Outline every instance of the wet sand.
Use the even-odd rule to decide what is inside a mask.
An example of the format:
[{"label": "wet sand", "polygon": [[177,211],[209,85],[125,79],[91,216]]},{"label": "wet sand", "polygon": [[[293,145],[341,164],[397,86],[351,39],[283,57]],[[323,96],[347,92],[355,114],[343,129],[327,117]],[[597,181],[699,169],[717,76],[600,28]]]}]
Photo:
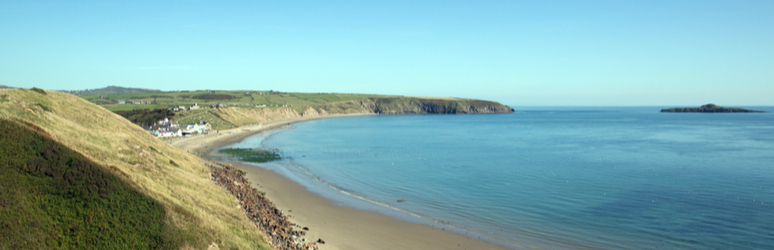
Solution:
[{"label": "wet sand", "polygon": [[[220,162],[243,170],[256,189],[266,192],[266,196],[280,209],[291,216],[290,220],[294,223],[310,229],[305,238],[309,241],[324,240],[327,244],[318,244],[319,249],[478,249],[507,249],[507,248],[429,225],[406,221],[371,211],[367,211],[339,205],[335,202],[320,196],[301,185],[273,171],[237,162]],[[210,135],[180,139],[171,143],[176,146],[194,152],[207,158],[211,149],[239,142],[243,139],[260,131],[310,119],[300,119],[286,120],[264,124],[260,130],[255,125],[236,129],[229,135],[222,130],[220,136]],[[315,118],[331,118],[336,116]]]}]

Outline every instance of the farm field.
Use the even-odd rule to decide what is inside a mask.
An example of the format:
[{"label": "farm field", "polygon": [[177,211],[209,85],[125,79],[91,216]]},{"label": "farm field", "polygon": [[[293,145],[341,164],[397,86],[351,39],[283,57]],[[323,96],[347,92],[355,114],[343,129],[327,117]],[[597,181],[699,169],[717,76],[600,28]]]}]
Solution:
[{"label": "farm field", "polygon": [[[251,108],[264,105],[268,108],[277,107],[291,107],[299,113],[308,107],[321,104],[370,98],[399,97],[394,96],[359,94],[323,93],[290,93],[270,91],[192,91],[188,92],[182,91],[179,92],[137,93],[97,95],[82,95],[81,98],[102,106],[111,111],[121,111],[139,109],[148,109],[171,108],[179,106],[189,106],[196,104],[202,107],[209,107],[217,103],[243,108]],[[150,104],[118,104],[118,100],[129,102],[147,102]]]}]

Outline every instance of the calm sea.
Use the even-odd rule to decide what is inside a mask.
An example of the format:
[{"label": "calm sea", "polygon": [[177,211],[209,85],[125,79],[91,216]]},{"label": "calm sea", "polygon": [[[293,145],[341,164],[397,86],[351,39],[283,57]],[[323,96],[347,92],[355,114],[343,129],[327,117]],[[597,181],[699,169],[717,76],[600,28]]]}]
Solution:
[{"label": "calm sea", "polygon": [[[516,107],[518,113],[491,115],[417,115],[353,117],[318,120],[294,124],[294,129],[277,130],[258,135],[235,146],[279,149],[286,158],[281,162],[259,165],[279,172],[341,203],[453,228],[472,237],[481,237],[513,248],[582,249],[770,249],[774,242],[774,113],[738,114],[658,113],[661,107],[613,108],[556,108]],[[748,107],[773,112],[774,107]]]}]

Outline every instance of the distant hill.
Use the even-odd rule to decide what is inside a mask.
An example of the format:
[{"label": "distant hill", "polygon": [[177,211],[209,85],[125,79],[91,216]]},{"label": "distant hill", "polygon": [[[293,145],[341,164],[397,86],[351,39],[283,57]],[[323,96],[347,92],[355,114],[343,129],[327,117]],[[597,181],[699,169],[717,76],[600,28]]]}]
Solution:
[{"label": "distant hill", "polygon": [[0,85],[0,89],[10,89],[15,87],[13,87],[3,85]]},{"label": "distant hill", "polygon": [[135,88],[128,88],[117,86],[108,86],[108,87],[96,89],[76,90],[65,90],[60,92],[64,92],[79,95],[104,95],[119,94],[142,93],[157,93],[163,91],[155,89]]},{"label": "distant hill", "polygon": [[713,104],[707,104],[700,107],[696,107],[692,108],[689,107],[685,108],[678,108],[662,109],[661,112],[683,112],[704,113],[764,113],[764,111],[760,111],[744,109],[740,108],[724,107]]}]

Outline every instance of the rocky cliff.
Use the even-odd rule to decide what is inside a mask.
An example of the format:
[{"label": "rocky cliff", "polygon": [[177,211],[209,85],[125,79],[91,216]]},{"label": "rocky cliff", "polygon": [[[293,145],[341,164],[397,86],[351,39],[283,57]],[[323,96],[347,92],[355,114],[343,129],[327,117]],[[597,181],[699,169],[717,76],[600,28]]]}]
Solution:
[{"label": "rocky cliff", "polygon": [[376,114],[458,114],[497,113],[514,113],[514,109],[496,102],[478,100],[458,99],[449,98],[445,99],[402,98],[369,98],[360,102],[360,104],[364,109]]}]

